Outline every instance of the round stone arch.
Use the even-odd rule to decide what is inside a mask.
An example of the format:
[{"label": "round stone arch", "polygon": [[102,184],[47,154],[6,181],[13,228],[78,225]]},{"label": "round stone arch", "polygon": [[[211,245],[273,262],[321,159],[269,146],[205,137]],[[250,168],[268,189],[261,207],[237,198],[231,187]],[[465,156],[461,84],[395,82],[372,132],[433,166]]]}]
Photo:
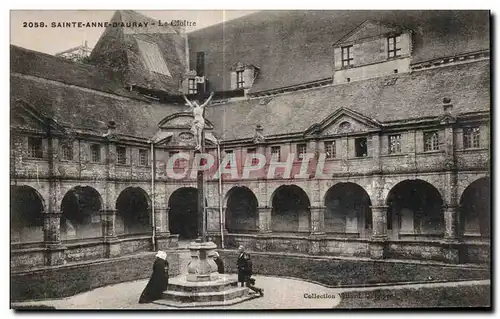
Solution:
[{"label": "round stone arch", "polygon": [[489,237],[491,233],[491,181],[489,177],[481,177],[470,183],[460,195],[459,200],[460,217],[459,230],[461,234],[466,237]]},{"label": "round stone arch", "polygon": [[10,218],[11,224],[10,228],[11,238],[11,242],[41,242],[44,238],[43,227],[44,221],[43,219],[46,212],[46,205],[44,199],[37,189],[27,185],[10,185]]},{"label": "round stone arch", "polygon": [[253,232],[257,230],[258,224],[258,214],[257,210],[259,203],[256,195],[248,186],[234,186],[228,190],[224,197],[223,205],[226,208],[225,213],[225,224],[228,231],[232,233],[239,232],[237,233]]},{"label": "round stone arch", "polygon": [[413,178],[413,176],[406,176],[402,176],[390,177],[386,177],[383,186],[381,197],[384,201],[384,203],[387,203],[387,199],[391,190],[398,184],[404,181],[415,180],[420,180],[429,184],[433,186],[438,192],[443,202],[446,200],[446,192],[444,192],[442,185],[442,176],[438,175],[434,176],[423,175],[418,178]]},{"label": "round stone arch", "polygon": [[405,236],[410,236],[407,238],[413,238],[417,236],[421,238],[441,238],[444,234],[444,216],[442,208],[444,203],[444,199],[441,192],[432,184],[422,179],[405,179],[394,185],[388,193],[384,203],[388,206],[387,215],[387,227],[389,234],[401,239]]},{"label": "round stone arch", "polygon": [[138,186],[129,186],[124,188],[118,193],[115,204],[116,210],[116,219],[115,228],[117,234],[148,234],[152,232],[151,223],[152,203],[149,194],[142,188]]},{"label": "round stone arch", "polygon": [[478,173],[474,172],[475,173],[459,173],[458,175],[457,188],[457,201],[459,201],[463,194],[466,189],[474,182],[480,179],[485,178],[491,178],[489,174],[486,172],[482,173]]},{"label": "round stone arch", "polygon": [[365,188],[359,184],[354,182],[349,181],[347,182],[338,182],[333,184],[325,193],[323,200],[325,208],[325,231],[331,233],[352,234],[361,237],[370,237],[372,228],[372,201],[369,194]]},{"label": "round stone arch", "polygon": [[270,196],[271,218],[271,228],[273,232],[310,232],[311,216],[310,211],[311,203],[308,195],[302,188],[295,184],[285,184],[276,188]]},{"label": "round stone arch", "polygon": [[102,236],[102,227],[100,211],[103,209],[104,205],[103,199],[98,190],[91,186],[87,185],[78,185],[72,187],[62,196],[60,206],[61,216],[60,221],[61,237],[66,240],[72,239],[91,238],[97,238]]}]

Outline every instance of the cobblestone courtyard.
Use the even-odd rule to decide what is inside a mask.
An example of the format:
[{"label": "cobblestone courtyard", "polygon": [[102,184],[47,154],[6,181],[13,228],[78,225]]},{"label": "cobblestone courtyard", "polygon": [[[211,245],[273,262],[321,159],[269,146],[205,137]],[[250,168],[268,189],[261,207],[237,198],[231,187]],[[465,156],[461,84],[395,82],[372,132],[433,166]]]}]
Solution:
[{"label": "cobblestone courtyard", "polygon": [[[305,309],[334,308],[338,306],[341,300],[339,293],[347,291],[366,291],[378,289],[380,287],[351,288],[347,289],[329,288],[316,284],[293,279],[262,276],[255,276],[258,286],[265,290],[264,298],[258,298],[235,305],[224,307],[224,309]],[[138,304],[138,298],[148,280],[138,280],[104,287],[63,299],[14,303],[11,307],[22,306],[52,306],[58,309],[157,309],[170,309],[166,306],[155,304]],[[422,284],[390,286],[394,289],[432,287],[449,287],[477,285],[488,283],[488,279],[481,281],[453,282],[444,283]],[[313,294],[333,296],[335,298],[312,298]],[[364,300],[359,300],[360,304],[365,304]],[[348,305],[353,305],[353,301],[349,301]],[[219,306],[209,309],[221,309]]]}]

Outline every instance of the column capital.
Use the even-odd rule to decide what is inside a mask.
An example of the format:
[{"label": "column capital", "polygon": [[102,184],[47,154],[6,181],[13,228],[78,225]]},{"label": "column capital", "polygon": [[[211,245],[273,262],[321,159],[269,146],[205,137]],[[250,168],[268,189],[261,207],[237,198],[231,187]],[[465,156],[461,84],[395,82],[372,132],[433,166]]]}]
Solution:
[{"label": "column capital", "polygon": [[43,217],[47,219],[54,218],[59,218],[64,214],[61,212],[52,212],[50,213],[48,212],[43,214]]},{"label": "column capital", "polygon": [[387,205],[374,205],[369,207],[373,210],[387,210],[389,206]]},{"label": "column capital", "polygon": [[459,209],[460,207],[460,205],[446,204],[444,204],[441,206],[443,210],[455,211]]},{"label": "column capital", "polygon": [[99,211],[101,216],[104,216],[115,215],[117,211],[116,209],[103,209]]}]

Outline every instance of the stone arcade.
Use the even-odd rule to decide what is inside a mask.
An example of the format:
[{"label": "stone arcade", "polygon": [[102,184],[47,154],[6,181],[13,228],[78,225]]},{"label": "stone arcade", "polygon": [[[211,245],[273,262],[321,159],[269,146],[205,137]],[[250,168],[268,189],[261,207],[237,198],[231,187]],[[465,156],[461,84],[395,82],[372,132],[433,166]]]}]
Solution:
[{"label": "stone arcade", "polygon": [[[88,64],[76,63],[11,45],[11,259],[14,299],[66,295],[117,281],[147,277],[153,249],[167,250],[173,276],[179,273],[178,247],[195,239],[205,221],[208,239],[219,248],[234,249],[241,243],[254,252],[281,253],[394,261],[415,259],[424,262],[487,265],[490,260],[490,65],[488,12],[326,12],[260,12],[225,23],[224,38],[221,25],[186,33],[182,26],[106,29],[90,55]],[[212,105],[206,109],[206,151],[214,157],[216,170],[220,159],[228,156],[236,158],[238,178],[223,173],[220,179],[207,170],[203,201],[206,211],[206,221],[199,218],[197,178],[188,173],[183,180],[169,178],[166,173],[167,161],[181,151],[193,155],[192,115],[188,113],[181,94],[204,99],[214,90]],[[92,270],[89,281],[74,280],[75,286],[38,289],[34,280],[28,290],[25,278],[45,278],[83,266]],[[272,179],[267,177],[268,166],[242,177],[247,154],[265,154],[267,160],[285,161],[291,152],[291,174],[278,166]],[[154,21],[133,11],[117,11],[110,22]],[[314,154],[307,174],[294,179],[285,177],[298,175],[306,153]],[[121,274],[101,276],[102,269],[113,263],[121,263]],[[192,165],[191,159],[175,161],[174,171],[181,172]],[[318,154],[327,154],[320,179],[316,173]],[[441,32],[446,25],[453,25],[452,32]]]}]

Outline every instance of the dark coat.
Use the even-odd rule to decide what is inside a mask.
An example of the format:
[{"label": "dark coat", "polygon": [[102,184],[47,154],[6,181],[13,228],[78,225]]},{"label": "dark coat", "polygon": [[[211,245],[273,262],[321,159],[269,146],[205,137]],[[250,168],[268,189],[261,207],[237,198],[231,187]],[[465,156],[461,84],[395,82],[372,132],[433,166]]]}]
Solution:
[{"label": "dark coat", "polygon": [[139,303],[148,303],[157,300],[161,298],[163,292],[167,289],[168,281],[168,262],[160,258],[156,258],[153,265],[153,272],[148,283],[140,296]]},{"label": "dark coat", "polygon": [[217,257],[215,258],[214,259],[214,260],[216,264],[218,269],[218,273],[220,274],[224,274],[224,265],[222,259],[218,257]]},{"label": "dark coat", "polygon": [[249,253],[243,252],[238,257],[237,262],[238,278],[238,282],[248,282],[250,278],[252,275],[252,264]]}]

